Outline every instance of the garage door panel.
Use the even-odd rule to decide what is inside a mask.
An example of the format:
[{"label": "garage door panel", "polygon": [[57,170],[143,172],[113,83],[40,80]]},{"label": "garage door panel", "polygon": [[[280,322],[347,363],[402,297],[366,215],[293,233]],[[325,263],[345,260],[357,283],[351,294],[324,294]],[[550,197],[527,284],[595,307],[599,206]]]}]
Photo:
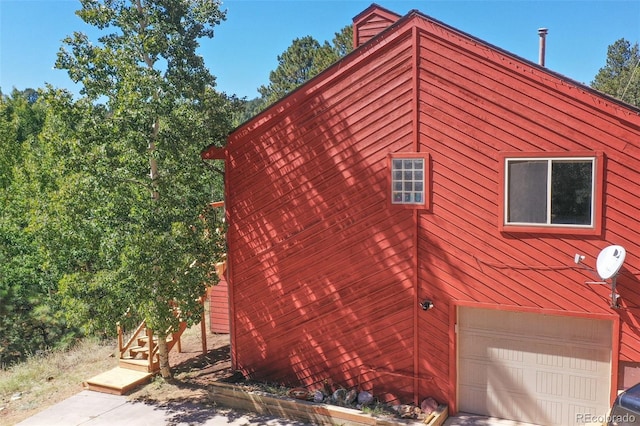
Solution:
[{"label": "garage door panel", "polygon": [[607,348],[602,349],[592,348],[571,347],[569,350],[570,355],[567,367],[572,370],[586,373],[589,372],[600,377],[608,377],[609,373],[609,370],[606,365],[610,360],[611,354],[611,350]]},{"label": "garage door panel", "polygon": [[459,374],[465,376],[465,383],[471,387],[475,386],[482,387],[487,383],[487,378],[488,366],[486,362],[478,362],[474,360],[470,360],[464,364],[460,366]]},{"label": "garage door panel", "polygon": [[556,399],[552,400],[546,399],[538,399],[536,402],[536,406],[537,410],[535,412],[527,422],[543,425],[548,424],[562,424],[563,414],[563,404]]},{"label": "garage door panel", "polygon": [[535,380],[536,385],[535,389],[537,394],[540,394],[554,396],[561,396],[564,392],[563,386],[564,382],[562,374],[558,372],[542,371],[536,371],[536,382]]},{"label": "garage door panel", "polygon": [[[575,424],[578,414],[601,415],[607,413],[610,392],[612,321],[481,309],[460,308],[458,326],[458,374],[459,404],[460,410],[538,424],[559,425]],[[499,330],[492,330],[495,325]]]},{"label": "garage door panel", "polygon": [[475,387],[471,385],[468,385],[460,389],[459,396],[460,400],[465,400],[465,412],[475,413],[479,413],[486,409],[487,403],[487,393],[484,387]]},{"label": "garage door panel", "polygon": [[542,368],[557,368],[561,369],[567,367],[567,360],[569,356],[569,350],[565,346],[555,345],[546,345],[540,344],[540,352],[535,354],[535,363]]},{"label": "garage door panel", "polygon": [[525,383],[525,372],[521,366],[510,366],[506,365],[498,366],[492,364],[487,367],[488,385],[488,389],[494,392],[503,392],[514,393],[521,392]]},{"label": "garage door panel", "polygon": [[466,412],[479,412],[473,410],[485,410],[488,406],[490,411],[508,413],[506,418],[525,418],[526,413],[521,407],[527,407],[527,396],[522,394],[514,394],[509,392],[496,390],[488,394],[485,389],[481,387],[468,387],[461,391],[460,397],[468,401]]},{"label": "garage door panel", "polygon": [[531,422],[535,411],[529,403],[530,401],[527,395],[519,393],[515,393],[506,391],[495,391],[490,393],[487,399],[490,412],[497,412],[504,413],[504,418],[515,419],[523,419],[520,421]]},{"label": "garage door panel", "polygon": [[[565,341],[579,342],[606,346],[611,344],[611,326],[609,321],[578,317],[538,314],[523,312],[507,312],[510,317],[506,322],[504,316],[507,311],[472,308],[460,308],[458,320],[458,325],[467,329],[490,331],[493,335],[503,333],[507,335],[517,334],[521,336],[535,336],[540,339],[549,338],[556,340],[561,339]],[[480,316],[472,311],[484,311]],[[571,327],[557,326],[571,323]],[[535,320],[531,321],[532,316]]]},{"label": "garage door panel", "polygon": [[587,402],[592,403],[597,401],[599,396],[600,396],[598,390],[602,388],[598,385],[599,381],[594,378],[573,375],[569,375],[569,389],[568,396],[573,399],[578,400],[581,402]]},{"label": "garage door panel", "polygon": [[522,364],[523,360],[523,348],[520,341],[515,339],[497,338],[492,339],[488,338],[486,340],[491,344],[487,351],[488,358],[493,361]]},{"label": "garage door panel", "polygon": [[[584,413],[592,413],[597,412],[599,406],[592,404],[578,404],[570,403],[567,407],[568,416],[572,419],[584,418]],[[605,413],[601,413],[600,416],[604,417]],[[580,424],[584,424],[584,421],[576,423]]]}]

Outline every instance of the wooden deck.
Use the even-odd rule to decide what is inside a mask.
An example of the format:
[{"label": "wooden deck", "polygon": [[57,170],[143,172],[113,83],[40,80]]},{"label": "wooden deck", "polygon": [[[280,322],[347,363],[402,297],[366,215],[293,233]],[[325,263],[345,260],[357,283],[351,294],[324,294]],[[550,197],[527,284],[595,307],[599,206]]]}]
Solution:
[{"label": "wooden deck", "polygon": [[85,389],[111,394],[122,395],[127,393],[138,386],[148,382],[154,374],[144,371],[138,371],[126,368],[117,367],[100,374],[90,379],[83,383]]}]

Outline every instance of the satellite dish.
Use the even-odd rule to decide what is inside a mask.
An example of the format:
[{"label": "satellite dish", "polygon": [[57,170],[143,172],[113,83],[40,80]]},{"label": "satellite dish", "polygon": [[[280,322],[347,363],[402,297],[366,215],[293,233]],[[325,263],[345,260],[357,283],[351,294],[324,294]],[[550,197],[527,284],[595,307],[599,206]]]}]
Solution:
[{"label": "satellite dish", "polygon": [[615,276],[621,268],[626,256],[626,251],[622,246],[616,245],[612,245],[603,249],[598,256],[596,262],[596,270],[601,279],[605,280]]}]

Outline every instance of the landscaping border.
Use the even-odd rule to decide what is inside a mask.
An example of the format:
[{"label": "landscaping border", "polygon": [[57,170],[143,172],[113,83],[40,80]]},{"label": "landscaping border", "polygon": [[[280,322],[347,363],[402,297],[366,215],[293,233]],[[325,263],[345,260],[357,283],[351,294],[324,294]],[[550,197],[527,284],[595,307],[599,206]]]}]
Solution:
[{"label": "landscaping border", "polygon": [[435,412],[424,420],[408,420],[384,417],[376,417],[358,410],[328,404],[312,402],[274,395],[259,391],[248,391],[241,386],[220,382],[212,382],[208,389],[209,397],[211,401],[226,407],[296,420],[316,424],[338,424],[348,426],[403,426],[418,425],[441,426],[448,417],[448,406],[440,405]]}]

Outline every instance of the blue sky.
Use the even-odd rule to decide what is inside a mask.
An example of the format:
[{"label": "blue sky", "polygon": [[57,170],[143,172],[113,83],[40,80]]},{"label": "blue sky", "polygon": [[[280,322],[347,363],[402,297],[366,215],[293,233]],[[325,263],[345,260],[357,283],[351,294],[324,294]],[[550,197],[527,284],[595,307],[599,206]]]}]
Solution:
[{"label": "blue sky", "polygon": [[[640,0],[583,0],[579,1],[541,0],[536,1],[442,0],[365,1],[355,0],[225,0],[222,7],[228,11],[227,20],[217,27],[213,40],[203,40],[199,51],[211,71],[217,78],[217,88],[225,93],[251,98],[258,96],[257,88],[268,83],[269,72],[277,67],[277,56],[286,50],[295,38],[311,35],[320,42],[331,41],[335,33],[352,22],[352,18],[374,2],[401,15],[415,9],[456,28],[529,60],[537,61],[539,40],[537,28],[548,27],[546,67],[588,85],[606,60],[607,47],[622,37],[634,43],[640,41]],[[81,7],[77,0],[0,0],[0,89],[7,94],[14,87],[19,89],[44,87],[45,82],[77,92],[65,71],[52,69],[63,38],[75,31],[86,32],[93,40],[100,34],[79,19],[73,12]]]}]

